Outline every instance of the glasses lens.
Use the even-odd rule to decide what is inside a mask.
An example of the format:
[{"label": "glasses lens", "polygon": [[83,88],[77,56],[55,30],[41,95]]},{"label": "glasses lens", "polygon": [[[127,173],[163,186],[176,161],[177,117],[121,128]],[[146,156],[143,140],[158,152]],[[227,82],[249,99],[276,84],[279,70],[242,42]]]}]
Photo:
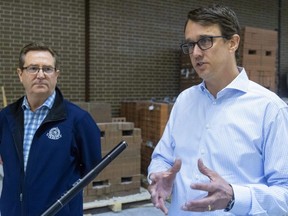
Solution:
[{"label": "glasses lens", "polygon": [[205,37],[201,39],[197,42],[197,43],[200,49],[205,50],[211,48],[213,45],[213,38],[211,37]]},{"label": "glasses lens", "polygon": [[43,67],[42,69],[44,73],[53,73],[55,70],[55,68],[51,67]]},{"label": "glasses lens", "polygon": [[29,73],[37,73],[39,71],[39,67],[35,66],[30,66],[26,68],[26,71]]},{"label": "glasses lens", "polygon": [[189,53],[189,49],[187,44],[182,44],[181,47],[182,51],[184,54],[188,54]]},{"label": "glasses lens", "polygon": [[53,67],[45,66],[41,68],[40,67],[38,66],[27,66],[29,67],[25,67],[24,70],[25,70],[29,73],[34,74],[39,72],[40,70],[41,69],[42,69],[43,72],[47,74],[55,72],[55,68]]},{"label": "glasses lens", "polygon": [[186,43],[181,45],[182,50],[184,54],[191,54],[193,51],[195,44],[191,42],[192,43]]}]

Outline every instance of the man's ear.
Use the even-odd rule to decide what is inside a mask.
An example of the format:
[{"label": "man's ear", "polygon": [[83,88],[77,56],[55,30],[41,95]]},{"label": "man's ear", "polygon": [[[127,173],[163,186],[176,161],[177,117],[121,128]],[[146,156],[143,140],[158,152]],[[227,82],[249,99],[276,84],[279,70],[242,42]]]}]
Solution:
[{"label": "man's ear", "polygon": [[23,71],[19,68],[17,68],[17,72],[20,82],[22,82],[22,75]]},{"label": "man's ear", "polygon": [[232,52],[236,52],[237,48],[238,49],[240,42],[240,36],[238,34],[234,34],[229,41],[230,41],[229,46],[229,50]]}]

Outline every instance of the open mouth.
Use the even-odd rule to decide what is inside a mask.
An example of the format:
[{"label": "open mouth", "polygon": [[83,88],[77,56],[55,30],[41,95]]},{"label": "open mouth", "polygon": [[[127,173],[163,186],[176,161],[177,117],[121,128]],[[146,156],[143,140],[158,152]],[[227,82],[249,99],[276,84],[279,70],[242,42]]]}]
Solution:
[{"label": "open mouth", "polygon": [[204,65],[204,62],[197,62],[196,65],[200,67],[200,66]]}]

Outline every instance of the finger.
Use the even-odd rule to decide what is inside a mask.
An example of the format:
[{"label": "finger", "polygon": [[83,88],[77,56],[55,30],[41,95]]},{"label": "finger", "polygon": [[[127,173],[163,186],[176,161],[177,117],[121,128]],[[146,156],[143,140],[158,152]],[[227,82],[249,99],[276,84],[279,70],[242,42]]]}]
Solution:
[{"label": "finger", "polygon": [[151,173],[149,176],[149,180],[151,181],[150,184],[151,186],[157,184],[160,180],[161,182],[162,177],[163,179],[163,174],[166,172],[159,172],[155,173]]},{"label": "finger", "polygon": [[193,189],[196,190],[206,191],[209,192],[213,192],[214,190],[213,186],[211,184],[201,183],[193,183],[189,186]]},{"label": "finger", "polygon": [[174,162],[173,166],[172,167],[169,171],[173,174],[175,174],[180,171],[182,163],[181,159],[176,159]]},{"label": "finger", "polygon": [[168,210],[165,204],[165,200],[162,198],[160,198],[155,206],[156,207],[159,209],[166,215],[168,214]]},{"label": "finger", "polygon": [[150,188],[149,187],[149,191],[151,196],[151,201],[154,205],[155,207],[157,203],[157,194],[156,194],[154,189]]},{"label": "finger", "polygon": [[149,187],[149,191],[151,195],[151,201],[154,205],[155,207],[161,209],[166,215],[166,211],[167,213],[168,211],[165,205],[165,199],[158,193],[157,193],[155,184],[154,186],[150,185]]},{"label": "finger", "polygon": [[200,172],[206,176],[211,180],[213,181],[214,180],[216,176],[215,177],[215,172],[211,170],[207,167],[205,166],[201,158],[200,160],[199,158],[198,163],[198,168]]},{"label": "finger", "polygon": [[186,211],[190,211],[201,212],[209,210],[209,207],[208,206],[210,205],[210,211],[212,206],[210,203],[211,203],[211,201],[207,199],[202,199],[204,200],[196,200],[190,201],[185,203],[181,208]]},{"label": "finger", "polygon": [[149,185],[148,188],[148,190],[151,196],[151,200],[154,205],[156,206],[158,202],[159,196],[159,192],[158,194],[156,187],[157,187],[154,183],[153,185]]}]

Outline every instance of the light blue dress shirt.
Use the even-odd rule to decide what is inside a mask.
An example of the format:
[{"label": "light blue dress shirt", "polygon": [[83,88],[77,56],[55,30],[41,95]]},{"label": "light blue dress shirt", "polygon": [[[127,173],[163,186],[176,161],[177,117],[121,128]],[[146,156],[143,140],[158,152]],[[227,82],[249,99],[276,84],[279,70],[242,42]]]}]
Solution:
[{"label": "light blue dress shirt", "polygon": [[55,99],[56,94],[55,90],[46,100],[43,104],[34,111],[35,112],[31,111],[30,106],[28,102],[27,97],[25,96],[22,104],[22,108],[24,111],[24,132],[23,147],[24,167],[25,172],[26,170],[27,164],[30,150],[35,133],[41,124],[44,119],[47,115],[49,111],[52,107]]},{"label": "light blue dress shirt", "polygon": [[[174,184],[169,212],[170,216],[214,215],[221,216],[230,215],[279,216],[288,215],[288,108],[285,102],[272,92],[248,79],[246,72],[243,68],[238,68],[240,73],[229,85],[218,93],[215,99],[206,88],[203,82],[184,91],[179,95],[174,105],[164,132],[152,155],[152,160],[148,169],[148,173],[163,171],[171,167],[176,158],[182,159],[182,167],[176,177]],[[204,192],[190,189],[191,182],[208,182],[207,177],[200,173],[197,167],[197,159],[202,158],[205,165],[219,174],[233,187],[235,198],[235,205],[229,213],[222,210],[202,213],[182,211],[181,206],[188,200],[195,199],[205,196]]]}]

